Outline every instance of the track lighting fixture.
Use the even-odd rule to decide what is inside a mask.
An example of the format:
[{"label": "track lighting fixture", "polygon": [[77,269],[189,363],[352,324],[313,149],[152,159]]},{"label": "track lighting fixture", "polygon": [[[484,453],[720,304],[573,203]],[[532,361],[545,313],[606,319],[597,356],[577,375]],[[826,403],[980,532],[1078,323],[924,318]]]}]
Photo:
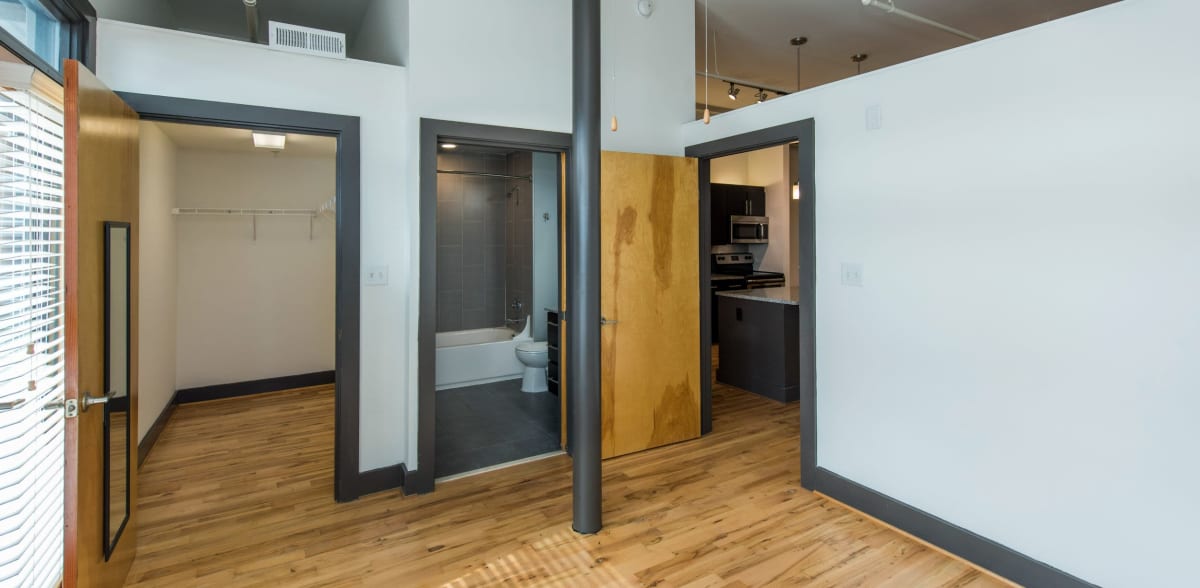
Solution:
[{"label": "track lighting fixture", "polygon": [[733,82],[730,82],[728,93],[728,97],[732,100],[736,100],[740,90]]},{"label": "track lighting fixture", "polygon": [[762,89],[758,89],[758,91],[755,95],[757,103],[763,103],[767,98],[767,93]]}]

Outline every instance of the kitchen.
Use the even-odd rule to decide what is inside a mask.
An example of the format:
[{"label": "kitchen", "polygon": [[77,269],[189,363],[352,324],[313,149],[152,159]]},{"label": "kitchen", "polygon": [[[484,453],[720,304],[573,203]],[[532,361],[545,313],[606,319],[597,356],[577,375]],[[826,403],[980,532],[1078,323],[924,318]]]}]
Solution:
[{"label": "kitchen", "polygon": [[797,181],[797,144],[775,146],[711,160],[710,181],[712,247],[710,253],[712,306],[710,320],[716,368],[716,381],[782,402],[798,400],[799,376],[796,359],[799,340],[799,289],[795,286],[798,273],[798,225],[800,190]]}]

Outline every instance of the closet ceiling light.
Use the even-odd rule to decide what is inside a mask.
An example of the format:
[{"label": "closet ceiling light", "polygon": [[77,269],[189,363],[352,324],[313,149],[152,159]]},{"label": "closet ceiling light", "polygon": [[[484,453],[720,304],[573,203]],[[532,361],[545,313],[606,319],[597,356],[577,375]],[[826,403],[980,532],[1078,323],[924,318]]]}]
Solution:
[{"label": "closet ceiling light", "polygon": [[458,145],[453,143],[443,143],[439,145],[441,146],[440,147],[445,150],[451,150],[455,149],[459,146]]},{"label": "closet ceiling light", "polygon": [[252,132],[254,147],[279,151],[285,149],[286,135],[268,133]]}]

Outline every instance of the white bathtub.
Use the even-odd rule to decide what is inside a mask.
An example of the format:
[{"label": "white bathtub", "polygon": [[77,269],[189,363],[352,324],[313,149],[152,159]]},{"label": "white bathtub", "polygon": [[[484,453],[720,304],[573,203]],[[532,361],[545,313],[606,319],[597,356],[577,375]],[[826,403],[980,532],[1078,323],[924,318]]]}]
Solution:
[{"label": "white bathtub", "polygon": [[471,330],[440,333],[436,333],[435,389],[440,390],[521,378],[523,374],[523,366],[514,354],[518,343],[533,340],[524,333],[519,335],[506,328],[487,328]]}]

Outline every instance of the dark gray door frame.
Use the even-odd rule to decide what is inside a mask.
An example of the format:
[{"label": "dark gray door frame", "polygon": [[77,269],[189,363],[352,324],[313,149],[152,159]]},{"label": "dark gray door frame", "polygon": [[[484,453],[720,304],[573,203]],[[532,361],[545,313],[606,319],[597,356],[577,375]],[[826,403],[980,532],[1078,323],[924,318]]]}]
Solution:
[{"label": "dark gray door frame", "polygon": [[[894,526],[910,534],[1022,585],[1041,586],[1084,587],[1092,584],[819,466],[817,459],[816,348],[815,317],[816,304],[815,279],[816,255],[815,232],[815,120],[808,119],[688,147],[685,154],[699,158],[701,245],[704,252],[711,246],[710,225],[710,159],[799,141],[798,174],[801,190],[798,231],[801,266],[797,284],[800,289],[800,343],[799,347],[801,444],[801,484],[804,488],[821,493]],[[702,340],[711,340],[710,261],[703,255],[700,263]],[[702,392],[702,431],[711,431],[711,345],[702,345]]]},{"label": "dark gray door frame", "polygon": [[410,469],[402,463],[405,495],[426,493],[434,491],[436,446],[435,342],[437,309],[436,292],[437,159],[438,145],[443,142],[467,145],[507,148],[563,154],[569,161],[571,146],[570,134],[422,118],[420,122],[419,157],[420,206],[419,317],[417,341],[418,357],[418,416],[417,469]]},{"label": "dark gray door frame", "polygon": [[[711,262],[708,254],[712,245],[710,175],[712,159],[797,142],[799,146],[797,177],[800,183],[802,196],[799,209],[799,225],[794,230],[800,231],[798,258],[801,265],[796,284],[800,289],[799,391],[801,414],[801,482],[806,488],[811,481],[816,462],[815,293],[815,120],[809,119],[686,147],[685,155],[699,159],[700,277],[700,300],[701,342],[711,342],[712,326]],[[701,433],[712,432],[712,350],[710,344],[701,344]]]},{"label": "dark gray door frame", "polygon": [[152,95],[118,92],[121,98],[140,115],[143,120],[332,136],[338,140],[336,175],[336,354],[334,496],[338,502],[350,501],[369,493],[402,485],[400,465],[367,472],[359,472],[360,429],[360,251],[361,245],[360,120],[356,117]]}]

